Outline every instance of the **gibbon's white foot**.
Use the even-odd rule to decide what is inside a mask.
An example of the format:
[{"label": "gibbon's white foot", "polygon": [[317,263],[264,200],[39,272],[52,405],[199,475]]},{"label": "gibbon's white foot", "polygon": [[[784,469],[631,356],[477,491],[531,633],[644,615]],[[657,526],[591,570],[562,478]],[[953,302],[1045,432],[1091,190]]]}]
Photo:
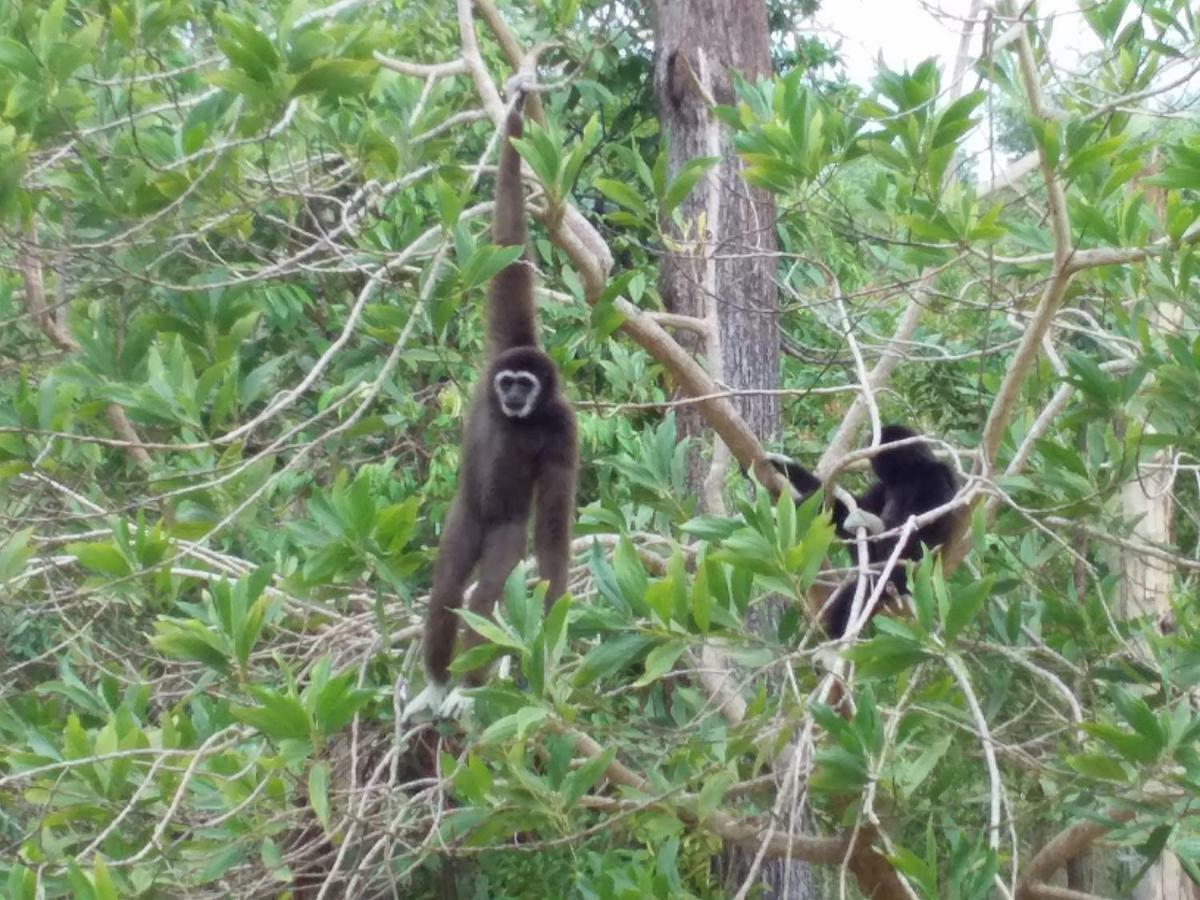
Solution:
[{"label": "gibbon's white foot", "polygon": [[419,713],[428,710],[434,717],[438,716],[447,696],[448,691],[447,686],[431,681],[406,705],[401,715],[401,723],[406,723]]},{"label": "gibbon's white foot", "polygon": [[874,535],[881,534],[885,529],[883,521],[877,516],[864,510],[860,507],[849,513],[844,520],[844,528],[848,531],[854,531],[861,527],[866,529],[869,534]]},{"label": "gibbon's white foot", "polygon": [[432,718],[446,718],[458,720],[471,713],[474,701],[458,688],[449,689],[446,685],[431,681],[404,709],[401,716],[401,722],[406,723],[419,713],[427,710]]},{"label": "gibbon's white foot", "polygon": [[473,712],[473,699],[456,686],[446,694],[438,712],[438,717],[460,721],[469,718]]},{"label": "gibbon's white foot", "polygon": [[510,678],[512,666],[512,656],[505,655],[499,662],[497,670],[497,676],[499,680],[507,680]]},{"label": "gibbon's white foot", "polygon": [[830,647],[825,647],[815,650],[813,660],[817,668],[830,672],[834,671],[840,657],[838,651]]}]

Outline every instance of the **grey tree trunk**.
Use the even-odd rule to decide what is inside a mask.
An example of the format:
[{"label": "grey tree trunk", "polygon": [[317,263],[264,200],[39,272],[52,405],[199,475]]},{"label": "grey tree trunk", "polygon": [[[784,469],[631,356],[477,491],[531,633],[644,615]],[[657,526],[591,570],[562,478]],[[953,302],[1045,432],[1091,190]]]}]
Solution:
[{"label": "grey tree trunk", "polygon": [[[742,178],[742,163],[733,150],[728,135],[708,110],[711,103],[733,103],[731,70],[751,80],[770,75],[767,14],[763,0],[661,0],[655,6],[655,44],[654,87],[661,126],[669,143],[668,184],[689,160],[699,157],[720,157],[721,161],[695,188],[679,209],[680,227],[662,223],[671,242],[660,269],[660,291],[670,312],[697,319],[701,325],[679,333],[680,342],[703,357],[715,381],[732,390],[779,387],[780,349],[776,276],[775,204],[769,193],[750,188]],[[777,395],[736,396],[734,405],[760,439],[776,435],[780,424],[780,407]],[[714,466],[706,471],[697,458],[692,467],[692,483],[710,508],[720,505],[719,493],[728,457],[718,444],[713,453]],[[678,418],[684,434],[701,435],[704,426],[696,409],[684,407]]]},{"label": "grey tree trunk", "polygon": [[[679,318],[663,323],[678,328],[679,342],[702,359],[716,382],[729,390],[777,389],[780,382],[780,343],[776,273],[775,205],[771,195],[746,185],[741,164],[727,135],[709,111],[710,105],[734,103],[731,73],[735,70],[750,81],[771,74],[766,6],[762,0],[660,0],[655,5],[654,89],[661,126],[668,144],[667,183],[691,160],[702,156],[721,159],[679,207],[676,222],[661,222],[668,246],[660,268],[659,287],[668,311]],[[805,900],[819,896],[811,868],[799,862],[769,861],[754,869],[753,854],[728,846],[718,862],[722,881],[733,894],[750,878],[767,889],[760,896]],[[710,463],[694,452],[689,469],[690,483],[710,512],[723,511],[723,491],[730,455],[716,438]],[[780,428],[780,404],[776,395],[735,396],[732,403],[760,439],[773,437]],[[683,407],[677,418],[682,434],[704,435],[704,423],[695,407]],[[769,614],[749,627],[771,628]],[[802,827],[809,820],[802,810],[798,820]]]}]

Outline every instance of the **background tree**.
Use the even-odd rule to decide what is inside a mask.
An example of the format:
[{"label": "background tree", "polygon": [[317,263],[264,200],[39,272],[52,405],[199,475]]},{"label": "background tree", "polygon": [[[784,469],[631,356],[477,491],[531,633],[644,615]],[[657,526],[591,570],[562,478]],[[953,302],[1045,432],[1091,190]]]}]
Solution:
[{"label": "background tree", "polygon": [[[1094,32],[1101,49],[1074,68],[1054,55],[1047,24],[1024,6],[965,16],[986,41],[946,75],[931,61],[858,90],[801,67],[752,73],[691,113],[737,152],[746,185],[775,197],[774,261],[757,260],[780,290],[782,435],[826,477],[854,486],[881,420],[901,418],[927,431],[962,474],[971,528],[940,562],[913,573],[913,616],[879,620],[831,647],[809,626],[808,593],[853,573],[860,548],[839,549],[817,505],[776,501],[730,473],[718,509],[697,515],[675,413],[694,407],[738,463],[769,483],[751,410],[667,330],[657,271],[719,170],[673,158],[650,108],[650,33],[638,10],[614,3],[331,5],[57,0],[0,7],[0,516],[0,883],[11,897],[224,896],[750,896],[770,859],[799,860],[827,870],[839,896],[1024,898],[1127,895],[1160,862],[1197,877],[1197,620],[1188,603],[1200,565],[1196,398],[1200,373],[1194,255],[1200,212],[1200,150],[1195,137],[1197,17],[1183,1],[1090,4],[1070,24]],[[572,595],[543,620],[538,590],[515,574],[495,621],[471,623],[515,669],[479,696],[474,723],[400,729],[396,713],[420,682],[418,639],[436,532],[455,482],[460,411],[481,349],[480,291],[506,258],[486,238],[501,82],[523,66],[541,82],[524,146],[546,339],[580,408],[585,460]],[[972,163],[973,130],[1003,105],[1021,110],[1033,150],[1010,165]],[[1141,563],[1160,572],[1152,609],[1120,606]],[[722,884],[713,861],[731,844],[751,857],[742,883]],[[1090,886],[1063,889],[1067,862],[1102,843]],[[785,597],[788,612],[767,632],[745,627],[767,597]],[[1137,482],[1162,529],[1127,502]]]}]

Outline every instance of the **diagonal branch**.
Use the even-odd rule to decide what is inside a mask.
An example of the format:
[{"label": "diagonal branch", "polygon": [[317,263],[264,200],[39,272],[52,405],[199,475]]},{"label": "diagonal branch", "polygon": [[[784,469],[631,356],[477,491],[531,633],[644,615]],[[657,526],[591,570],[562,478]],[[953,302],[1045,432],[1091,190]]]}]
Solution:
[{"label": "diagonal branch", "polygon": [[[35,251],[36,235],[34,226],[31,222],[26,233],[28,240],[20,255],[20,267],[24,282],[24,297],[30,316],[50,341],[60,350],[74,354],[80,351],[80,345],[50,312],[46,302],[43,266]],[[105,414],[110,426],[121,441],[121,446],[138,466],[148,469],[153,461],[123,408],[114,402],[105,406]]]}]

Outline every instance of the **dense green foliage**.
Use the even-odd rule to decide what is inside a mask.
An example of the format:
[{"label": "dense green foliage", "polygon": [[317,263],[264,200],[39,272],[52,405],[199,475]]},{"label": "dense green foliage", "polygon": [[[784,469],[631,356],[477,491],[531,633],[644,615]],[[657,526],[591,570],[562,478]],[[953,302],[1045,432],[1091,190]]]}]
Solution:
[{"label": "dense green foliage", "polygon": [[[912,301],[925,310],[879,407],[937,436],[970,472],[1016,349],[1055,270],[1053,201],[1036,171],[1014,192],[988,190],[968,153],[973,126],[1003,113],[1012,147],[1037,147],[1064,193],[1070,244],[1080,261],[1041,358],[1013,394],[994,468],[970,485],[998,514],[975,505],[967,562],[949,574],[927,562],[914,576],[914,616],[882,620],[845,656],[854,663],[848,718],[829,708],[804,600],[826,559],[853,566],[816,503],[773,502],[734,471],[727,515],[705,515],[689,492],[663,365],[620,333],[616,297],[655,311],[660,228],[709,168],[701,162],[670,180],[650,96],[648,28],[621,4],[556,0],[501,9],[523,47],[554,38],[544,129],[531,124],[522,151],[542,186],[536,205],[573,201],[609,244],[617,263],[609,292],[593,298],[545,228],[533,232],[546,342],[580,411],[583,454],[573,591],[543,619],[541,589],[516,572],[495,621],[470,621],[487,639],[478,656],[514,658],[513,673],[480,692],[472,723],[400,731],[396,713],[422,683],[416,643],[440,520],[455,486],[460,420],[482,351],[482,286],[511,258],[486,236],[495,132],[470,75],[415,77],[380,66],[376,55],[437,64],[462,54],[454,4],[250,3],[237,0],[16,0],[0,8],[0,888],[10,897],[269,896],[328,884],[327,896],[429,896],[444,877],[441,848],[456,845],[460,896],[723,897],[727,889],[711,873],[723,821],[764,822],[779,794],[767,772],[797,739],[816,759],[807,787],[820,833],[839,834],[860,815],[879,823],[887,855],[920,896],[990,897],[1064,824],[1132,808],[1139,813],[1109,835],[1121,854],[1109,877],[1125,884],[1168,846],[1200,880],[1200,829],[1183,814],[1200,786],[1200,623],[1193,603],[1200,564],[1200,309],[1193,244],[1200,212],[1200,156],[1190,82],[1200,23],[1184,1],[1090,4],[1077,21],[1104,44],[1082,74],[1046,85],[1054,116],[1032,115],[1011,47],[978,65],[958,100],[935,64],[880,75],[869,92],[834,81],[826,47],[783,42],[794,5],[772,4],[778,78],[737,87],[737,103],[717,109],[755,183],[778,196],[787,449],[814,460],[844,416],[857,382],[847,334],[871,363]],[[1170,470],[1171,532],[1146,541],[1119,495],[1131,479]],[[1174,630],[1119,602],[1134,557],[1169,569]],[[706,641],[737,663],[742,720],[725,718],[696,671]],[[1005,472],[1052,395],[1073,388],[1016,471]],[[511,69],[480,19],[485,74],[500,84]],[[776,628],[747,627],[768,594],[788,601]],[[613,787],[614,760],[645,781]]]}]

